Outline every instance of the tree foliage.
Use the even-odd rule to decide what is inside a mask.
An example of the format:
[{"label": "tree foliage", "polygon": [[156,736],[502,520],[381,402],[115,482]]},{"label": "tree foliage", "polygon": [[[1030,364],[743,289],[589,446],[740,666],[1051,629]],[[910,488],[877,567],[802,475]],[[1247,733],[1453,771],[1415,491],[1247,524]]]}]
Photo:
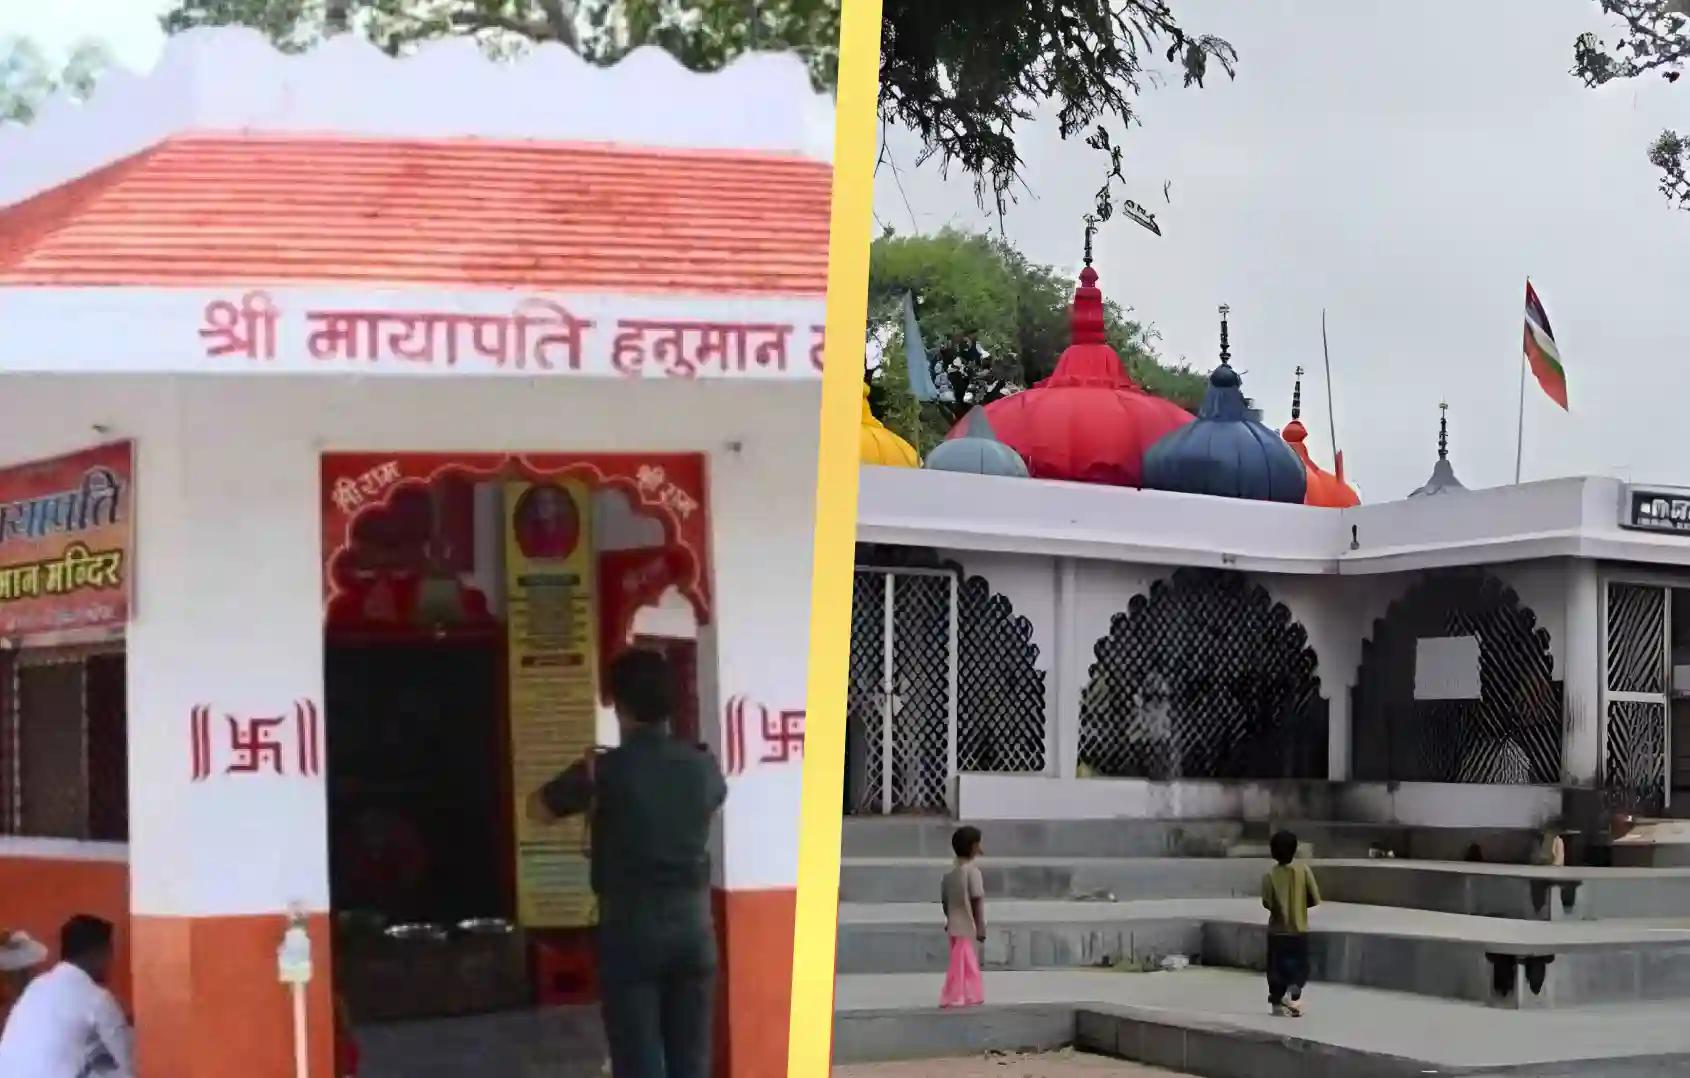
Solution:
[{"label": "tree foliage", "polygon": [[1166,0],[884,0],[880,82],[880,115],[915,132],[922,139],[922,160],[937,156],[945,167],[957,166],[975,179],[977,197],[984,203],[988,191],[1001,214],[1019,180],[1023,163],[1016,146],[1016,125],[1032,118],[1034,108],[1049,102],[1056,108],[1061,138],[1081,137],[1106,158],[1105,178],[1096,198],[1098,217],[1107,220],[1113,211],[1115,185],[1124,183],[1122,149],[1110,132],[1110,124],[1122,131],[1137,120],[1132,102],[1146,84],[1161,77],[1151,66],[1158,57],[1179,67],[1185,86],[1202,86],[1215,64],[1233,78],[1238,56],[1233,46],[1219,37],[1192,32],[1179,22]]},{"label": "tree foliage", "polygon": [[111,64],[111,57],[104,45],[92,40],[81,42],[73,49],[63,65],[56,69],[35,43],[27,38],[13,37],[0,43],[0,122],[29,123],[48,98],[63,90],[79,100],[85,99],[92,91],[100,75]]},{"label": "tree foliage", "polygon": [[421,42],[451,35],[473,36],[493,55],[509,56],[539,42],[559,42],[595,64],[611,64],[641,45],[659,46],[692,70],[715,70],[747,51],[792,50],[805,57],[818,87],[831,88],[836,74],[840,0],[179,0],[160,20],[169,34],[197,26],[242,25],[258,29],[284,51],[301,51],[342,30],[361,34],[392,55],[400,55]]},{"label": "tree foliage", "polygon": [[[1690,0],[1597,0],[1604,13],[1617,18],[1624,24],[1623,34],[1612,46],[1592,32],[1579,36],[1574,45],[1574,73],[1594,88],[1615,80],[1658,74],[1669,82],[1677,82],[1690,59]],[[1648,148],[1649,161],[1661,171],[1660,191],[1681,209],[1690,211],[1690,138],[1670,129],[1663,132]]]},{"label": "tree foliage", "polygon": [[[871,359],[877,350],[884,359],[866,373],[876,414],[925,453],[970,409],[1020,390],[1049,375],[1069,340],[1069,310],[1076,282],[1067,271],[1033,263],[1000,237],[947,229],[936,234],[910,237],[883,236],[871,246],[868,331]],[[1161,363],[1154,349],[1155,332],[1131,318],[1112,301],[1105,306],[1106,334],[1133,377],[1150,391],[1190,408],[1200,401],[1207,381],[1189,368]],[[918,319],[936,383],[949,386],[957,402],[916,402],[909,392],[903,333],[903,296],[908,291],[916,295]]]}]

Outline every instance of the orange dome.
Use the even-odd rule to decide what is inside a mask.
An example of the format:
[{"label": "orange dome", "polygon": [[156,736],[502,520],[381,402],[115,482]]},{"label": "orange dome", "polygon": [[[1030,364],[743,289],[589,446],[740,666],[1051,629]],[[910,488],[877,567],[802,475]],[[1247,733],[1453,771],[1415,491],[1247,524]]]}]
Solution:
[{"label": "orange dome", "polygon": [[1284,441],[1303,464],[1307,476],[1304,505],[1333,508],[1348,508],[1361,504],[1358,494],[1343,479],[1343,459],[1341,451],[1335,455],[1335,474],[1324,471],[1313,462],[1304,443],[1307,436],[1307,430],[1300,421],[1300,378],[1303,369],[1299,366],[1296,371],[1297,379],[1294,390],[1291,420],[1282,431]]}]

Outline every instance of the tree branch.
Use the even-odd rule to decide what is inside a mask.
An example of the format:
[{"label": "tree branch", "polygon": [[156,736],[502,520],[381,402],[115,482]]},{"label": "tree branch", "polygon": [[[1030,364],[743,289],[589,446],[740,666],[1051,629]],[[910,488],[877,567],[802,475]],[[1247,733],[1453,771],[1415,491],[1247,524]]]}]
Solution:
[{"label": "tree branch", "polygon": [[539,0],[539,4],[552,30],[552,36],[573,51],[580,51],[572,15],[565,8],[564,0]]},{"label": "tree branch", "polygon": [[555,36],[547,23],[524,20],[497,13],[476,10],[457,12],[450,17],[454,29],[469,33],[487,30],[500,30],[521,35],[536,41],[553,40]]}]

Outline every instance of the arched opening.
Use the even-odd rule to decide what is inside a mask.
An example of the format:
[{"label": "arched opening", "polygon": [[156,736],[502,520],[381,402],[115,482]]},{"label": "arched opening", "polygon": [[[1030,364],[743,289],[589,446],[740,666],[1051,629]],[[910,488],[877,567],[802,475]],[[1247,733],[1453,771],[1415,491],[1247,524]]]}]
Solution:
[{"label": "arched opening", "polygon": [[1430,573],[1388,608],[1365,643],[1354,696],[1354,774],[1361,780],[1514,784],[1551,784],[1559,781],[1562,751],[1561,685],[1554,677],[1549,634],[1512,588],[1482,569],[1461,569]]},{"label": "arched opening", "polygon": [[1082,766],[1097,775],[1162,779],[1324,778],[1326,774],[1327,708],[1306,630],[1260,586],[1238,572],[1183,568],[1133,598],[1094,647],[1095,658],[1082,702],[1079,753]]},{"label": "arched opening", "polygon": [[669,656],[676,681],[675,737],[701,741],[698,636],[710,615],[703,458],[693,454],[402,454],[328,454],[323,457],[324,658],[331,901],[337,915],[335,979],[353,1012],[366,1022],[590,1002],[596,990],[589,931],[597,912],[587,878],[587,837],[578,819],[545,826],[528,820],[518,805],[591,746],[615,744],[618,729],[604,696],[603,667],[629,644],[654,648]]},{"label": "arched opening", "polygon": [[907,551],[856,567],[847,707],[845,810],[848,814],[939,812],[946,808],[951,778],[961,772],[1042,772],[1046,766],[1045,673],[1037,668],[1038,648],[1032,643],[1033,625],[981,575],[967,576],[958,563],[914,557]]}]

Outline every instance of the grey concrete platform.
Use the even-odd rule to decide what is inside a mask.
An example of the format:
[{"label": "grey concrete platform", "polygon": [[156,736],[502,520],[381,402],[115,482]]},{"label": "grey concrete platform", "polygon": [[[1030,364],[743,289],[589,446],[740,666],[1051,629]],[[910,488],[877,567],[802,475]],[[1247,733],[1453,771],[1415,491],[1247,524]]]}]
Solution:
[{"label": "grey concrete platform", "polygon": [[1178,973],[1132,974],[1096,972],[988,973],[988,1008],[943,1012],[932,1006],[940,987],[940,974],[841,976],[837,982],[834,1056],[836,1063],[958,1055],[980,1050],[977,1038],[1002,1029],[994,1048],[1052,1049],[1065,1007],[1070,1018],[1074,1045],[1212,1078],[1403,1078],[1410,1075],[1523,1076],[1599,1075],[1608,1078],[1653,1078],[1690,1073],[1690,1027],[1679,1004],[1641,1004],[1541,1013],[1502,1013],[1459,1004],[1362,988],[1311,986],[1308,1017],[1294,1021],[1269,1015],[1261,978],[1232,971],[1194,969]]},{"label": "grey concrete platform", "polygon": [[[1540,1009],[1690,997],[1690,921],[1566,922],[1519,921],[1329,902],[1311,915],[1311,959],[1315,981],[1367,986],[1507,1008]],[[1267,936],[1259,901],[1251,899],[1190,899],[1120,902],[989,902],[985,966],[995,970],[1085,969],[1116,965],[1153,966],[1168,954],[1185,954],[1206,965],[1261,969]],[[935,902],[923,904],[841,904],[837,970],[842,974],[908,973],[944,968],[948,946]]]},{"label": "grey concrete platform", "polygon": [[[1479,916],[1534,920],[1581,920],[1690,917],[1690,869],[1554,868],[1485,863],[1321,858],[1313,861],[1328,900]],[[1012,899],[1071,899],[1111,894],[1119,900],[1189,897],[1251,897],[1258,891],[1260,876],[1272,863],[1260,858],[1122,857],[989,857],[980,862],[990,896]],[[840,900],[846,902],[931,902],[939,877],[953,863],[947,858],[848,858],[841,863]]]},{"label": "grey concrete platform", "polygon": [[[1313,861],[1325,896],[1331,901],[1497,918],[1551,921],[1690,917],[1690,869],[1554,868],[1482,863],[1324,858]],[[1272,861],[1257,858],[1091,857],[989,857],[980,862],[989,896],[1017,900],[1062,900],[1111,896],[1120,901],[1169,898],[1252,897],[1259,892],[1260,878]],[[921,903],[935,900],[938,878],[953,864],[949,858],[881,858],[849,858],[841,863],[840,901],[855,903]]]},{"label": "grey concrete platform", "polygon": [[1390,860],[1322,860],[1315,863],[1323,893],[1334,901],[1501,918],[1554,921],[1578,920],[1690,918],[1690,869],[1654,868],[1553,868],[1503,864]]},{"label": "grey concrete platform", "polygon": [[[1262,875],[1272,864],[1271,860],[1250,858],[1171,858],[1167,857],[1015,858],[990,857],[979,861],[988,895],[997,898],[1023,900],[1066,900],[1110,894],[1119,901],[1192,897],[1248,897],[1259,893]],[[937,858],[855,858],[841,861],[839,901],[853,903],[916,903],[937,901],[938,881],[954,862]]]},{"label": "grey concrete platform", "polygon": [[[1294,820],[1281,821],[1113,819],[1063,821],[989,821],[981,824],[988,858],[1056,857],[1225,857],[1238,852],[1260,854],[1272,829],[1289,826],[1305,844],[1322,856],[1364,858],[1373,844],[1385,845],[1402,858],[1461,861],[1471,845],[1478,844],[1489,862],[1526,863],[1538,839],[1536,831],[1524,829],[1409,827],[1397,825]],[[843,820],[842,853],[845,858],[950,857],[950,837],[960,822],[941,817],[850,817]]]},{"label": "grey concrete platform", "polygon": [[[1044,857],[1049,858],[1225,857],[1230,848],[1253,836],[1245,823],[1239,821],[1082,820],[1078,821],[993,821],[983,826],[988,858]],[[960,822],[941,817],[849,817],[843,821],[842,856],[846,858],[949,858],[952,854],[950,839]]]}]

